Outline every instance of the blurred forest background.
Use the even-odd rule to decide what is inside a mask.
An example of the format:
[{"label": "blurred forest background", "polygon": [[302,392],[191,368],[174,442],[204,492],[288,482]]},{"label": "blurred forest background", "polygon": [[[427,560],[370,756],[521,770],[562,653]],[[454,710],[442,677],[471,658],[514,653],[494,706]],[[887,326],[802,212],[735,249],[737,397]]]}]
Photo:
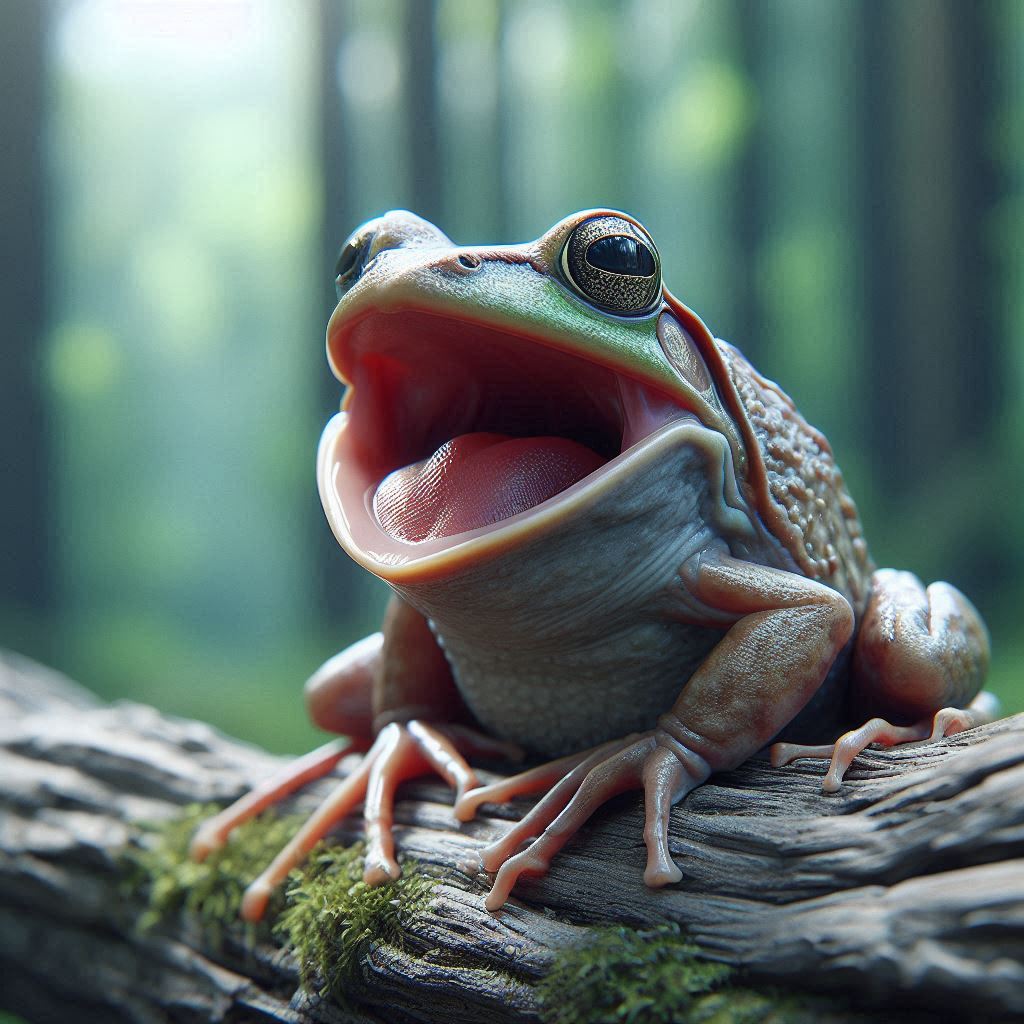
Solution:
[{"label": "blurred forest background", "polygon": [[637,214],[660,246],[669,287],[791,393],[806,416],[828,434],[861,509],[876,561],[959,584],[983,610],[995,639],[994,687],[1010,710],[1024,709],[1024,469],[1024,4],[1018,0],[589,0],[327,0],[295,4],[265,0],[0,0],[0,643],[60,668],[106,697],[130,697],[203,719],[277,750],[301,750],[316,741],[299,699],[303,678],[327,656],[377,626],[385,588],[349,563],[329,533],[317,500],[312,461],[319,432],[341,397],[322,355],[336,249],[355,225],[396,205],[416,209],[463,243],[528,240],[576,209],[605,204]]}]

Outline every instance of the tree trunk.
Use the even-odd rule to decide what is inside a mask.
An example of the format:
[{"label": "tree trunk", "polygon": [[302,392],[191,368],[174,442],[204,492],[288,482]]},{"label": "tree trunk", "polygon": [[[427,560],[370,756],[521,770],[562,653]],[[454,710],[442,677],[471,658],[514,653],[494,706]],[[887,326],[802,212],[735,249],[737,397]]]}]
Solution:
[{"label": "tree trunk", "polygon": [[[644,888],[640,799],[630,794],[598,812],[585,832],[556,858],[548,877],[519,884],[513,901],[496,916],[483,910],[486,876],[465,874],[466,856],[523,809],[502,807],[466,826],[456,826],[445,787],[424,782],[404,788],[397,810],[399,848],[440,879],[404,950],[373,944],[350,997],[350,1010],[299,990],[295,958],[266,942],[249,942],[241,924],[215,950],[184,915],[148,933],[135,928],[139,896],[125,891],[123,849],[144,822],[170,818],[189,802],[230,800],[279,765],[279,759],[220,735],[204,724],[174,719],[137,704],[104,705],[53,672],[7,654],[0,659],[0,1005],[34,1021],[404,1021],[527,1021],[539,1019],[534,985],[564,948],[581,943],[593,923],[648,925],[676,921],[707,955],[745,969],[749,981],[838,993],[837,1002],[920,1008],[930,1019],[1009,1018],[1024,1010],[1024,715],[930,745],[867,753],[858,758],[839,795],[821,794],[822,762],[803,761],[781,770],[755,760],[698,788],[673,813],[672,848],[686,878],[676,888],[654,891]],[[313,784],[294,803],[305,809],[330,783]],[[354,839],[360,830],[353,820],[339,834]]]}]

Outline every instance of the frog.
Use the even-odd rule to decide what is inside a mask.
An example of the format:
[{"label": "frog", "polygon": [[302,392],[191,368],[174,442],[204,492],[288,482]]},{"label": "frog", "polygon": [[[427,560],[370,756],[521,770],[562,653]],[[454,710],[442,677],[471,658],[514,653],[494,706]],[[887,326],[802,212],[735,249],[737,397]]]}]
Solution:
[{"label": "frog", "polygon": [[[669,846],[669,814],[696,786],[765,752],[779,769],[799,758],[825,758],[824,791],[838,791],[854,759],[869,746],[934,741],[996,717],[999,703],[983,688],[990,652],[988,632],[976,607],[953,585],[874,566],[856,509],[825,436],[805,420],[789,397],[666,288],[655,240],[635,217],[610,208],[576,212],[528,244],[463,247],[411,211],[393,210],[360,226],[344,244],[334,273],[339,300],[327,327],[327,357],[345,395],[318,443],[317,480],[326,518],[346,554],[392,588],[382,629],[331,658],[305,684],[306,707],[314,724],[338,737],[297,761],[198,827],[190,848],[197,861],[223,846],[236,826],[315,779],[330,775],[349,754],[359,758],[244,894],[241,915],[252,922],[264,916],[271,894],[329,831],[362,804],[365,829],[364,881],[373,887],[400,877],[393,823],[396,791],[407,780],[433,773],[454,788],[454,817],[468,823],[484,805],[531,797],[533,808],[480,851],[478,867],[492,876],[484,906],[497,913],[520,878],[546,874],[554,856],[609,799],[635,789],[643,796],[644,884],[655,889],[682,881]],[[531,766],[482,786],[474,763],[525,759]]]}]

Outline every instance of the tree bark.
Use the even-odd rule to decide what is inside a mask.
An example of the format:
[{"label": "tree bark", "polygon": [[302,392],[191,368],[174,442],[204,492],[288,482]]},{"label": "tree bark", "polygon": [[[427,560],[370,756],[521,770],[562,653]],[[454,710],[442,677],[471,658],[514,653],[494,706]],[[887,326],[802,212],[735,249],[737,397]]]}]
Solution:
[{"label": "tree bark", "polygon": [[[503,807],[461,828],[450,815],[450,792],[427,781],[403,788],[397,811],[399,847],[439,878],[428,911],[418,919],[406,950],[374,946],[346,1010],[300,990],[294,957],[268,944],[247,944],[241,924],[215,952],[185,919],[145,934],[136,929],[137,899],[124,891],[122,850],[143,822],[170,818],[187,802],[230,800],[278,766],[281,760],[221,735],[202,723],[174,719],[140,705],[105,706],[62,677],[12,655],[0,656],[0,1005],[33,1021],[288,1021],[533,1021],[538,1015],[532,984],[547,971],[560,948],[580,942],[592,923],[678,923],[710,956],[746,969],[752,980],[833,993],[878,1006],[916,1007],[947,1019],[1003,1019],[1024,1012],[1024,714],[930,745],[867,753],[858,758],[839,795],[821,794],[822,762],[806,761],[778,770],[757,759],[700,787],[673,812],[672,848],[686,878],[672,889],[653,891],[644,887],[640,799],[628,794],[597,813],[589,827],[557,857],[547,877],[519,884],[513,901],[496,916],[483,910],[487,876],[466,874],[466,856],[523,810]],[[330,783],[312,785],[292,803],[308,808]],[[359,836],[354,819],[339,831],[346,839]]]}]

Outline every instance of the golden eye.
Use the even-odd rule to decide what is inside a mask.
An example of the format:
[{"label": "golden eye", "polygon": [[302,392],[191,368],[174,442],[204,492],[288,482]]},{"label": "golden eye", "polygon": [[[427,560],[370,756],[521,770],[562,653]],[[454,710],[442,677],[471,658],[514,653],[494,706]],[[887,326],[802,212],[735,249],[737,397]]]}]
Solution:
[{"label": "golden eye", "polygon": [[573,229],[562,251],[562,271],[569,284],[587,300],[605,310],[621,315],[639,315],[651,312],[661,294],[660,256],[652,240],[642,228],[623,217],[603,214],[583,221]]}]

